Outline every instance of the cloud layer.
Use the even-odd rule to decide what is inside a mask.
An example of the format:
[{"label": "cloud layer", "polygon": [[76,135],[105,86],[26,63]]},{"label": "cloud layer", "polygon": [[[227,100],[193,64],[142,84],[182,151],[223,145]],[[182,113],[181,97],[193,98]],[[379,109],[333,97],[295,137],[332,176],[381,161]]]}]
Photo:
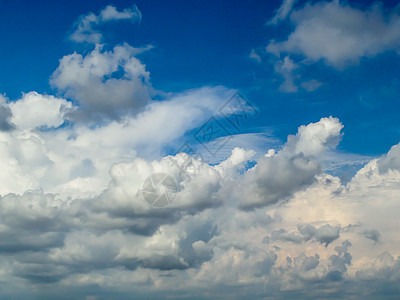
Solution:
[{"label": "cloud layer", "polygon": [[[251,168],[245,167],[254,155],[254,151],[235,148],[228,159],[216,165],[210,165],[182,153],[155,161],[137,157],[137,152],[128,149],[140,149],[140,144],[165,143],[180,136],[198,124],[188,125],[184,120],[187,113],[199,120],[220,105],[227,91],[222,89],[202,89],[175,96],[168,101],[152,104],[144,113],[131,117],[124,125],[113,122],[99,128],[90,128],[83,124],[75,127],[61,126],[68,110],[80,109],[62,99],[30,93],[14,103],[4,102],[5,108],[12,114],[13,129],[0,133],[3,175],[0,187],[1,240],[0,255],[2,267],[1,280],[11,287],[24,282],[21,297],[38,293],[50,299],[61,289],[77,295],[96,296],[118,289],[124,297],[133,293],[138,297],[162,298],[166,291],[174,297],[190,292],[200,297],[207,297],[209,292],[226,297],[320,297],[328,292],[333,298],[342,295],[351,283],[353,293],[362,293],[368,297],[385,284],[388,293],[398,293],[399,240],[395,221],[400,209],[397,196],[400,185],[400,172],[393,161],[398,160],[398,144],[385,156],[371,161],[345,186],[338,178],[325,173],[320,161],[325,152],[334,150],[339,142],[343,126],[338,119],[330,117],[301,127],[280,149],[266,151]],[[177,183],[176,198],[166,208],[154,208],[140,194],[144,182],[152,173],[169,173]],[[130,142],[123,136],[142,132],[152,117],[156,123],[161,116],[170,114],[173,110],[177,127],[159,128],[166,138],[148,139],[139,135]],[[35,110],[29,109],[33,103],[49,112],[46,118],[35,119]],[[32,116],[20,122],[18,116],[22,111],[31,112]],[[195,99],[199,96],[208,100],[201,107]],[[134,292],[140,286],[140,293]]]}]

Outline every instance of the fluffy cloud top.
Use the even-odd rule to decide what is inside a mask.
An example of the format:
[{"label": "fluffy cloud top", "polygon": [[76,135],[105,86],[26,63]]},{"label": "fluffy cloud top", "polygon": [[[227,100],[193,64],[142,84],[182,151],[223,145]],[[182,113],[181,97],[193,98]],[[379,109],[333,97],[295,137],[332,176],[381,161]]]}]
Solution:
[{"label": "fluffy cloud top", "polygon": [[44,127],[48,128],[53,127],[57,127],[63,124],[65,119],[66,114],[72,111],[72,104],[63,99],[59,99],[52,96],[47,96],[41,95],[35,92],[31,92],[27,94],[24,94],[22,98],[15,102],[11,102],[9,105],[12,115],[11,122],[16,125],[20,129],[30,129],[40,127]]},{"label": "fluffy cloud top", "polygon": [[[94,50],[89,53],[85,56],[76,53],[65,56],[61,59],[58,68],[53,74],[51,80],[52,85],[65,94],[66,96],[75,100],[80,104],[87,115],[92,116],[98,114],[106,115],[111,118],[117,118],[123,113],[134,111],[143,106],[150,98],[149,96],[151,88],[149,81],[149,72],[145,70],[145,66],[134,56],[150,48],[134,48],[124,43],[123,45],[114,47],[113,51],[102,51],[102,46],[96,46]],[[78,112],[77,117],[86,117]],[[117,76],[118,72],[122,72],[123,76]]]},{"label": "fluffy cloud top", "polygon": [[239,202],[241,208],[248,209],[273,204],[281,200],[285,200],[298,190],[303,189],[310,185],[321,171],[320,162],[314,158],[330,148],[335,148],[340,137],[340,132],[343,126],[338,119],[330,117],[331,118],[322,118],[319,122],[310,124],[306,126],[301,126],[295,136],[289,136],[288,141],[278,153],[273,155],[268,155],[260,159],[255,167],[247,172],[243,181],[243,186],[238,185],[238,189],[241,194]]}]

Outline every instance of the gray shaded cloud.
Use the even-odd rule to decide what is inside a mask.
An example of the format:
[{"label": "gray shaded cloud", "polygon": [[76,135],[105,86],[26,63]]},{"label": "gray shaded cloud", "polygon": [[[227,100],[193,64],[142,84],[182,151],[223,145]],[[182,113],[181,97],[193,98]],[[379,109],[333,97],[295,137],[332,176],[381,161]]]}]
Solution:
[{"label": "gray shaded cloud", "polygon": [[364,230],[362,231],[362,235],[363,235],[367,238],[373,240],[375,242],[379,242],[381,238],[381,234],[377,230],[373,229],[369,230]]},{"label": "gray shaded cloud", "polygon": [[386,173],[390,170],[395,170],[400,171],[400,144],[392,146],[388,153],[379,158],[377,162],[378,164],[379,171],[382,173]]},{"label": "gray shaded cloud", "polygon": [[[111,119],[118,119],[123,115],[137,113],[150,99],[151,86],[150,81],[149,72],[145,70],[145,66],[135,57],[140,53],[149,50],[151,46],[143,48],[134,48],[125,43],[119,46],[115,46],[112,51],[103,51],[102,46],[97,45],[94,50],[84,56],[76,53],[65,56],[61,59],[58,67],[51,77],[51,85],[66,96],[78,102],[81,106],[79,110],[70,113],[70,117],[76,120],[85,119],[94,119],[98,121],[106,116]],[[118,72],[123,74],[121,77]]]},{"label": "gray shaded cloud", "polygon": [[9,131],[15,128],[14,123],[13,125],[11,121],[12,115],[12,113],[10,109],[6,104],[6,102],[0,94],[0,131]]},{"label": "gray shaded cloud", "polygon": [[310,224],[298,224],[298,232],[293,232],[289,233],[286,229],[272,230],[271,237],[266,240],[277,241],[286,241],[295,243],[299,244],[313,239],[318,242],[327,246],[335,240],[339,238],[340,234],[340,226],[332,226],[328,224],[322,226],[317,228]]},{"label": "gray shaded cloud", "polygon": [[291,196],[296,192],[312,184],[315,180],[315,176],[319,174],[322,170],[319,162],[316,157],[325,151],[336,147],[339,141],[341,136],[340,132],[343,126],[336,118],[322,118],[319,122],[310,124],[306,126],[301,126],[295,136],[289,136],[287,142],[284,146],[277,154],[267,155],[259,159],[256,166],[247,172],[241,182],[238,182],[238,195],[240,208],[247,210],[273,204],[286,199]]}]

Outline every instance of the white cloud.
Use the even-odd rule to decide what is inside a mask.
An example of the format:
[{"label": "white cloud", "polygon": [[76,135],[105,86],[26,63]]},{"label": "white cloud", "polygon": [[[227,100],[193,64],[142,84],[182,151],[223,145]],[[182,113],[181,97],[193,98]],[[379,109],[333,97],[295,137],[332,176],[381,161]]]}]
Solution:
[{"label": "white cloud", "polygon": [[98,15],[91,13],[81,16],[76,22],[74,26],[74,32],[70,35],[70,39],[76,42],[80,43],[84,42],[93,44],[97,44],[101,42],[102,38],[102,34],[94,29],[98,26],[104,23],[112,21],[123,20],[127,20],[136,21],[140,22],[141,18],[141,13],[135,5],[131,8],[127,8],[122,11],[118,11],[115,6],[109,5],[100,11]]},{"label": "white cloud", "polygon": [[327,64],[337,68],[342,68],[350,64],[356,64],[364,57],[371,57],[389,50],[398,50],[400,46],[400,17],[397,13],[385,14],[382,6],[377,4],[366,10],[359,9],[338,1],[322,2],[312,4],[307,4],[302,8],[292,12],[290,16],[295,28],[285,41],[279,42],[271,41],[267,47],[267,51],[278,55],[282,53],[299,54],[314,62],[321,60]]},{"label": "white cloud", "polygon": [[244,209],[252,209],[272,204],[290,197],[297,191],[305,188],[313,183],[315,176],[321,172],[321,167],[320,163],[316,158],[329,149],[335,148],[340,138],[340,133],[343,126],[336,118],[328,117],[330,118],[322,118],[319,122],[299,127],[298,133],[294,136],[289,136],[287,142],[284,146],[277,154],[265,156],[258,160],[257,165],[246,173],[241,184],[240,181],[237,186],[239,197],[239,206]]},{"label": "white cloud", "polygon": [[282,4],[281,5],[277,11],[275,15],[268,23],[269,24],[276,24],[281,21],[285,19],[288,16],[297,0],[283,0]]},{"label": "white cloud", "polygon": [[[73,128],[61,128],[51,131],[18,129],[1,133],[2,143],[1,161],[8,163],[14,155],[16,162],[8,174],[21,185],[13,190],[13,181],[1,181],[0,214],[0,235],[5,242],[0,245],[0,262],[7,265],[0,274],[2,281],[14,287],[22,278],[30,282],[33,290],[45,282],[50,283],[46,292],[49,296],[57,290],[65,289],[78,295],[96,283],[103,292],[117,289],[124,295],[129,295],[140,286],[143,294],[154,298],[161,297],[164,290],[172,286],[171,296],[191,291],[205,298],[204,290],[225,295],[255,298],[268,295],[318,298],[327,294],[333,297],[351,282],[355,292],[364,291],[368,281],[374,280],[376,289],[384,282],[391,291],[398,291],[398,271],[399,239],[395,225],[400,208],[397,197],[400,186],[400,172],[395,168],[385,168],[385,161],[399,156],[396,151],[367,164],[345,187],[337,177],[324,174],[319,165],[323,152],[332,151],[340,139],[342,124],[335,118],[323,118],[318,122],[299,127],[298,134],[291,136],[281,150],[259,158],[254,168],[246,170],[244,166],[255,155],[254,151],[236,148],[226,160],[214,166],[195,160],[184,154],[153,160],[135,158],[135,153],[124,157],[124,152],[131,148],[138,149],[137,144],[127,142],[129,135],[147,145],[158,131],[154,131],[147,139],[135,137],[135,130],[144,131],[144,121],[158,120],[162,115],[169,116],[169,109],[176,112],[171,122],[176,122],[170,133],[159,125],[161,140],[163,131],[167,136],[164,141],[181,136],[185,130],[175,133],[178,127],[192,128],[200,125],[190,119],[206,120],[208,115],[223,103],[225,95],[232,92],[222,89],[202,89],[171,97],[169,101],[155,103],[144,113],[119,126],[115,121],[101,128],[87,128],[83,124]],[[140,193],[145,179],[154,172],[166,172],[176,179],[178,188],[174,203],[164,208],[154,208],[147,203]],[[55,171],[42,182],[40,169],[52,167]],[[308,286],[316,281],[321,288],[309,293]],[[63,182],[76,185],[74,192],[69,194]],[[107,184],[100,185],[92,180],[103,176]],[[18,194],[5,194],[5,188]],[[104,192],[88,194],[90,189]],[[183,166],[184,173],[173,163]],[[197,100],[209,98],[205,104]],[[86,173],[91,165],[94,173]],[[234,285],[235,295],[229,293]],[[99,296],[92,289],[90,295]],[[259,201],[253,202],[256,193]]]},{"label": "white cloud", "polygon": [[85,123],[77,123],[57,128],[82,108],[75,106],[63,99],[43,95],[33,92],[26,94],[19,100],[4,104],[4,109],[10,112],[10,119],[15,125],[14,131],[0,131],[0,151],[3,158],[0,162],[1,172],[0,194],[13,193],[21,194],[28,189],[37,189],[42,188],[45,192],[58,193],[65,199],[72,197],[88,197],[97,195],[105,189],[109,180],[109,170],[114,163],[131,160],[138,156],[149,159],[161,156],[165,148],[179,141],[186,132],[198,127],[217,111],[234,91],[220,87],[206,88],[188,91],[178,94],[172,94],[162,101],[151,102],[140,114],[125,116],[122,120],[109,122],[94,128]]},{"label": "white cloud", "polygon": [[[127,113],[136,111],[149,101],[150,97],[151,86],[149,82],[149,72],[145,70],[145,66],[134,56],[152,47],[142,48],[134,48],[126,44],[119,46],[115,46],[112,51],[102,51],[102,46],[96,46],[94,50],[84,56],[76,53],[65,56],[61,59],[58,67],[51,77],[51,84],[68,97],[73,99],[79,102],[83,109],[75,113],[77,118],[86,118],[82,113],[86,112],[89,116],[99,114],[106,115],[111,118],[119,118],[122,113]],[[122,72],[123,76],[117,77],[117,72]]]},{"label": "white cloud", "polygon": [[56,98],[53,96],[41,95],[35,92],[31,92],[23,95],[19,101],[9,103],[9,107],[12,113],[11,122],[16,125],[20,129],[33,129],[39,127],[47,127],[45,128],[57,127],[63,124],[65,120],[65,116],[72,111],[72,104],[63,99]]},{"label": "white cloud", "polygon": [[287,148],[297,154],[303,153],[306,156],[316,156],[329,149],[335,148],[338,144],[340,140],[341,136],[341,131],[343,126],[337,118],[330,117],[328,118],[322,118],[319,122],[315,123],[311,123],[306,126],[304,125],[300,126],[296,135],[297,136],[289,136],[287,146]]}]

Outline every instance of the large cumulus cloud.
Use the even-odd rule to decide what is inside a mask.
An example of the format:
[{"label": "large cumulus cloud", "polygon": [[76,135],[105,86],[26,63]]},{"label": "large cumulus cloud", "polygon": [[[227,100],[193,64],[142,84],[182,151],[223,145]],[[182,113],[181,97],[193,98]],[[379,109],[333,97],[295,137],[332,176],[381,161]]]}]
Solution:
[{"label": "large cumulus cloud", "polygon": [[[208,297],[212,294],[227,297],[302,297],[306,296],[318,298],[329,290],[332,297],[342,295],[351,282],[355,293],[363,291],[366,297],[373,295],[385,282],[391,293],[398,292],[396,270],[399,240],[394,223],[400,208],[396,196],[400,186],[400,174],[395,165],[387,162],[398,159],[397,151],[392,149],[387,155],[371,161],[345,186],[338,178],[325,173],[321,161],[325,152],[333,151],[340,139],[343,126],[337,118],[328,117],[300,128],[279,150],[270,150],[256,160],[254,167],[248,169],[247,164],[254,156],[254,151],[236,148],[226,160],[214,166],[182,153],[156,160],[141,159],[133,152],[130,157],[119,156],[121,152],[90,152],[90,144],[83,143],[78,136],[112,132],[123,135],[128,126],[108,125],[101,128],[86,128],[84,124],[74,128],[62,127],[48,131],[35,122],[17,123],[14,130],[1,133],[20,147],[27,142],[40,145],[31,159],[20,154],[14,165],[21,173],[7,171],[17,177],[18,185],[2,183],[0,249],[3,281],[16,286],[21,280],[28,285],[20,294],[34,294],[38,291],[49,299],[60,289],[76,295],[94,296],[117,289],[126,297],[141,287],[138,297],[162,298],[165,291],[177,296],[190,292],[200,297]],[[148,204],[141,193],[144,182],[152,173],[169,173],[176,181],[178,187],[174,201],[166,208],[156,208]],[[196,108],[199,118],[220,101],[221,90],[206,89],[181,95],[168,103],[185,100],[187,112],[191,110],[190,100],[198,93],[211,97],[203,113]],[[54,97],[55,116],[60,116],[60,107],[73,108]],[[132,132],[140,125],[140,116],[133,116],[129,124]],[[50,170],[69,171],[50,181]],[[112,160],[103,166],[97,160],[112,155]],[[4,155],[16,155],[3,143]],[[365,292],[366,283],[373,279],[377,283]],[[48,126],[57,126],[62,121],[43,121]],[[167,105],[153,108],[147,112],[151,116],[151,110],[168,110]],[[85,157],[75,154],[84,149],[88,150]],[[130,146],[113,142],[122,150]],[[42,164],[34,164],[42,156]],[[70,160],[62,159],[67,152]],[[58,147],[51,143],[56,138]],[[309,293],[310,286],[316,287]],[[33,124],[29,130],[26,124]],[[24,107],[24,97],[20,103]]]}]

